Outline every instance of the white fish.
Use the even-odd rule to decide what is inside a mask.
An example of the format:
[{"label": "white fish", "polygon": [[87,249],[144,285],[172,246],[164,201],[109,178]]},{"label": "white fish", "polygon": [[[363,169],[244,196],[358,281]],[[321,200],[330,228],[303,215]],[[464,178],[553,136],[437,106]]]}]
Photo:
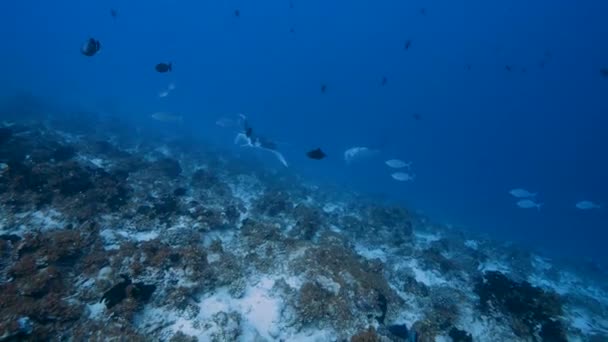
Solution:
[{"label": "white fish", "polygon": [[392,174],[391,173],[391,177],[396,180],[399,181],[412,181],[415,179],[415,175],[402,172],[397,172]]},{"label": "white fish", "polygon": [[517,198],[527,198],[536,197],[537,193],[532,193],[524,189],[520,188],[516,188],[509,191],[510,192],[508,193]]},{"label": "white fish", "polygon": [[600,209],[601,207],[601,206],[591,201],[584,200],[577,203],[576,204],[576,208],[583,210]]},{"label": "white fish", "polygon": [[157,112],[151,115],[151,117],[157,121],[166,122],[176,122],[180,123],[184,121],[183,120],[182,116],[176,115],[172,113],[164,112]]},{"label": "white fish", "polygon": [[376,153],[378,151],[365,147],[354,147],[347,149],[344,153],[344,159],[346,163],[351,163],[355,161],[364,159],[370,157]]},{"label": "white fish", "polygon": [[524,209],[537,208],[540,212],[541,206],[544,204],[542,203],[538,203],[530,199],[522,199],[516,203],[519,207]]},{"label": "white fish", "polygon": [[159,98],[163,98],[168,96],[172,90],[173,91],[175,89],[175,85],[174,83],[170,83],[168,86],[168,88],[159,92]]},{"label": "white fish", "polygon": [[397,159],[392,159],[385,161],[385,164],[390,167],[392,168],[396,168],[397,169],[406,167],[406,168],[410,169],[412,164],[411,162],[407,162],[407,163],[401,160]]}]

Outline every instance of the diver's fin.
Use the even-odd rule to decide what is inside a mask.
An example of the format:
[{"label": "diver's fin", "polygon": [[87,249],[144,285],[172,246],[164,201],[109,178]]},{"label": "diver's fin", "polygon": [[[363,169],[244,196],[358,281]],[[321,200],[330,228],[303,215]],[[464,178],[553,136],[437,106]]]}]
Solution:
[{"label": "diver's fin", "polygon": [[250,139],[246,137],[246,135],[242,133],[237,133],[237,134],[234,140],[234,144],[240,144],[243,146],[252,146]]},{"label": "diver's fin", "polygon": [[282,154],[277,151],[273,150],[268,150],[275,154],[275,155],[280,162],[286,167],[288,167],[288,164]]}]

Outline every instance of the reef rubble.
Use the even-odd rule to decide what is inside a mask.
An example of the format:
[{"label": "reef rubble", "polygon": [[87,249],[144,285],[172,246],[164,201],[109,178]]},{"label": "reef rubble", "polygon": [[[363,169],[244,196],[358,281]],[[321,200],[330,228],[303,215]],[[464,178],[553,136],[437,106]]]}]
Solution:
[{"label": "reef rubble", "polygon": [[608,291],[606,274],[582,275],[577,269],[516,247],[436,224],[400,206],[366,200],[352,192],[325,191],[317,186],[294,181],[294,175],[274,176],[255,166],[244,167],[227,152],[208,147],[186,148],[190,143],[132,137],[127,140],[105,135],[94,127],[74,129],[74,125],[55,121],[46,124],[22,123],[0,129],[0,341],[80,340],[179,341],[514,341],[608,341]]}]

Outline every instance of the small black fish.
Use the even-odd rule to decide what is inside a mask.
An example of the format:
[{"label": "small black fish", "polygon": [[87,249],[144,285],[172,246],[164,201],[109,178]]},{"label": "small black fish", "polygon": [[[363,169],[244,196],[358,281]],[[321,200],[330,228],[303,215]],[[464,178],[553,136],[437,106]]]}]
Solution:
[{"label": "small black fish", "polygon": [[321,93],[325,93],[327,89],[327,88],[326,84],[321,84]]},{"label": "small black fish", "polygon": [[423,118],[422,117],[420,114],[416,113],[411,116],[417,121],[419,121]]},{"label": "small black fish", "polygon": [[236,9],[234,12],[234,16],[236,17],[240,17],[240,10]]},{"label": "small black fish", "polygon": [[427,14],[427,12],[426,8],[421,8],[419,11],[420,14],[424,16],[428,15]]},{"label": "small black fish", "polygon": [[606,77],[604,78],[608,78],[608,68],[604,68],[600,69],[600,72],[601,76]]},{"label": "small black fish", "polygon": [[110,15],[115,19],[117,18],[118,14],[117,10],[115,9],[111,9],[110,11]]},{"label": "small black fish", "polygon": [[466,64],[465,67],[466,70],[471,70],[471,65],[470,64]]},{"label": "small black fish", "polygon": [[289,32],[292,34],[295,33],[295,29],[293,28],[294,27],[290,28]]},{"label": "small black fish", "polygon": [[387,83],[387,77],[385,76],[383,76],[381,82],[381,86],[385,86]]},{"label": "small black fish", "polygon": [[506,65],[505,68],[505,70],[510,72],[512,69],[513,68],[509,65]]},{"label": "small black fish", "polygon": [[319,160],[324,159],[327,155],[319,148],[316,149],[308,152],[306,154],[310,159]]},{"label": "small black fish", "polygon": [[407,40],[404,44],[404,50],[407,50],[405,51],[409,50],[409,49],[411,46],[412,41],[411,40]]},{"label": "small black fish", "polygon": [[95,38],[89,38],[81,47],[81,53],[86,56],[90,57],[95,55],[100,49],[101,48],[100,43],[99,41],[94,39]]},{"label": "small black fish", "polygon": [[294,8],[294,4],[293,1],[290,1],[289,4],[289,8],[292,9]]},{"label": "small black fish", "polygon": [[172,63],[160,63],[155,66],[156,71],[160,73],[165,73],[171,71],[172,71]]},{"label": "small black fish", "polygon": [[252,136],[252,129],[251,127],[247,127],[245,131],[246,137],[251,138]]}]

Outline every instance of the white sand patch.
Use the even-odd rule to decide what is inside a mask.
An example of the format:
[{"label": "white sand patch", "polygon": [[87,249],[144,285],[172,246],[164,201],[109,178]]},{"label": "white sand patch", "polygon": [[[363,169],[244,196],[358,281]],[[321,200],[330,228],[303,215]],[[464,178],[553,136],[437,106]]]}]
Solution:
[{"label": "white sand patch", "polygon": [[378,259],[385,263],[387,261],[387,257],[385,252],[383,250],[379,249],[369,249],[366,245],[362,244],[357,244],[356,243],[355,248],[356,253],[365,258],[369,260]]},{"label": "white sand patch", "polygon": [[479,243],[475,240],[466,240],[464,243],[465,246],[472,249],[477,250],[479,247]]},{"label": "white sand patch", "polygon": [[437,232],[435,233],[423,232],[415,231],[414,234],[414,240],[417,246],[418,245],[424,245],[422,246],[428,245],[433,242],[440,240],[442,238],[441,234]]},{"label": "white sand patch", "polygon": [[449,282],[438,273],[434,271],[429,270],[425,270],[420,267],[416,259],[409,259],[402,262],[396,266],[397,268],[406,267],[412,271],[414,276],[417,281],[426,285],[426,286],[430,286],[443,285]]},{"label": "white sand patch", "polygon": [[481,272],[492,271],[496,271],[507,274],[511,271],[509,267],[503,263],[497,260],[487,260],[479,265],[477,269]]},{"label": "white sand patch", "polygon": [[104,312],[106,307],[104,302],[98,302],[96,303],[87,305],[88,317],[90,319],[97,319],[101,317]]}]

